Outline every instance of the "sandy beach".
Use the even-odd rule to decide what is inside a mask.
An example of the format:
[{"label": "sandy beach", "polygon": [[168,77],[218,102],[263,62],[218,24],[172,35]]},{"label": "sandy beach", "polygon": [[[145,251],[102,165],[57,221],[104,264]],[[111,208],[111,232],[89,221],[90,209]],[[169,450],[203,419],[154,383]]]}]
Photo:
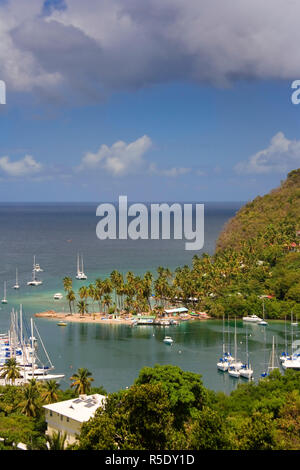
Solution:
[{"label": "sandy beach", "polygon": [[36,313],[34,317],[39,317],[56,320],[68,322],[93,323],[121,324],[131,324],[134,318],[116,318],[118,319],[110,318],[104,318],[104,314],[94,313],[90,313],[82,315],[78,313],[71,314],[67,314],[62,312],[56,312],[52,310],[44,312]]},{"label": "sandy beach", "polygon": [[[78,313],[68,314],[61,312],[56,312],[53,310],[37,313],[33,316],[44,318],[62,321],[67,322],[92,323],[113,324],[126,324],[131,325],[136,318],[130,315],[125,317],[111,318],[106,317],[104,313],[90,313],[82,315]],[[209,316],[195,317],[189,315],[185,320],[198,320],[211,318]],[[180,317],[171,316],[173,317],[163,317],[163,320],[172,320],[180,321],[184,320]],[[145,316],[149,316],[149,313],[144,313]]]}]

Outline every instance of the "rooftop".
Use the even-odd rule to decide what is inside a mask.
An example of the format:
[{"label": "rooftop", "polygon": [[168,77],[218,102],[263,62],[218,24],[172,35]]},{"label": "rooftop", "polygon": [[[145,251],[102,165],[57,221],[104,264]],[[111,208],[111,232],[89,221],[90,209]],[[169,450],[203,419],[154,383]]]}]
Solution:
[{"label": "rooftop", "polygon": [[43,408],[47,409],[82,423],[89,420],[94,414],[97,409],[102,406],[106,398],[104,395],[96,394],[92,395],[81,395],[77,398],[63,401],[43,406]]}]

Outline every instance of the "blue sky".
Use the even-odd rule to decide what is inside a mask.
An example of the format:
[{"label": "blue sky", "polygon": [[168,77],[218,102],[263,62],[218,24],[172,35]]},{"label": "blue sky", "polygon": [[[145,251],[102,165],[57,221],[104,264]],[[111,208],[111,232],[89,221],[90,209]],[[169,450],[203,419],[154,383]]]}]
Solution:
[{"label": "blue sky", "polygon": [[[7,88],[7,105],[0,105],[0,201],[115,201],[120,194],[126,194],[129,200],[148,201],[246,201],[279,185],[289,171],[300,166],[300,107],[291,103],[291,82],[300,76],[287,62],[287,73],[282,73],[286,61],[275,55],[267,70],[262,71],[263,57],[253,55],[250,47],[252,69],[235,55],[237,50],[225,49],[228,58],[225,65],[222,56],[215,58],[215,45],[208,37],[207,58],[202,51],[192,54],[185,52],[192,43],[181,45],[182,52],[176,53],[177,42],[166,41],[164,59],[158,58],[160,51],[153,38],[160,34],[157,24],[144,20],[147,10],[139,12],[144,42],[139,48],[135,42],[135,18],[131,10],[135,1],[125,2],[131,22],[125,25],[118,44],[115,32],[112,36],[113,23],[99,39],[93,27],[93,18],[87,15],[84,22],[77,19],[86,13],[76,1],[52,2],[33,1],[32,11],[21,12],[21,1],[6,1],[1,13],[11,21],[11,29],[0,22],[0,33],[8,46],[0,48],[0,79],[5,80]],[[131,41],[133,50],[127,49],[128,57],[118,56],[123,41]],[[112,15],[109,4],[103,1],[97,14]],[[153,14],[158,10],[157,2],[148,0],[148,8]],[[167,9],[159,14],[167,21],[175,12]],[[233,56],[235,61],[227,71],[227,63]],[[64,40],[55,44],[56,34]],[[279,12],[284,3],[277,1]],[[234,26],[230,24],[225,39]],[[83,65],[77,58],[82,55]]]}]

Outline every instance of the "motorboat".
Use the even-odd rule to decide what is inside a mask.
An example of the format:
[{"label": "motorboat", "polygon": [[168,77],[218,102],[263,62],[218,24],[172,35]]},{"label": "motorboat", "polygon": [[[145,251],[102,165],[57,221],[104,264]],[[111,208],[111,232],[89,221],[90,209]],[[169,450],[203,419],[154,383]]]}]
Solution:
[{"label": "motorboat", "polygon": [[166,336],[163,341],[164,343],[168,344],[172,344],[174,342],[172,338],[168,336]]},{"label": "motorboat", "polygon": [[55,293],[57,294],[54,294],[53,298],[55,299],[53,300],[61,300],[63,298],[63,294],[59,293]]},{"label": "motorboat", "polygon": [[59,326],[67,326],[67,322],[61,321],[60,321],[56,324]]},{"label": "motorboat", "polygon": [[243,321],[248,322],[257,323],[261,321],[262,321],[262,319],[256,315],[254,314],[252,315],[251,315],[243,317]]}]

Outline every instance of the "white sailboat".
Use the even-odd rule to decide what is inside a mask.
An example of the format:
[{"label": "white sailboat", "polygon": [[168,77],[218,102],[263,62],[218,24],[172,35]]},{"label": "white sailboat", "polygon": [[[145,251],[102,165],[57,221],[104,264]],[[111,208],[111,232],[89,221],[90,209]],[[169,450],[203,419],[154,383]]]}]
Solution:
[{"label": "white sailboat", "polygon": [[35,259],[36,259],[35,255],[34,258],[33,268],[35,272],[43,272],[43,270],[38,263],[36,263]]},{"label": "white sailboat", "polygon": [[35,270],[33,270],[32,273],[32,280],[28,282],[27,283],[28,286],[38,286],[42,284],[43,282],[40,280],[36,279],[35,272]]},{"label": "white sailboat", "polygon": [[297,318],[296,316],[296,321],[293,321],[293,313],[291,313],[291,325],[294,326],[298,326]]},{"label": "white sailboat", "polygon": [[222,328],[223,336],[222,355],[222,356],[217,363],[217,369],[223,372],[226,372],[228,369],[229,365],[228,356],[226,352],[225,337],[225,320],[223,315],[223,330]]},{"label": "white sailboat", "polygon": [[236,317],[235,320],[235,325],[234,344],[234,358],[235,358],[230,364],[228,370],[228,374],[233,377],[235,378],[239,378],[240,374],[240,370],[243,365],[242,362],[237,359],[237,344],[236,325]]},{"label": "white sailboat", "polygon": [[6,281],[4,281],[4,294],[3,298],[1,302],[3,303],[1,304],[6,304],[8,303],[6,297]]},{"label": "white sailboat", "polygon": [[263,303],[263,319],[260,319],[257,323],[258,325],[265,326],[269,324],[265,321],[264,316],[264,300]]},{"label": "white sailboat", "polygon": [[81,255],[81,269],[80,271],[79,262],[79,253],[77,256],[77,270],[76,279],[81,280],[86,280],[87,278],[86,274],[84,273],[83,262],[83,258]]},{"label": "white sailboat", "polygon": [[[0,370],[8,358],[15,358],[19,367],[20,375],[21,377],[15,381],[15,385],[22,385],[33,378],[39,381],[52,380],[58,381],[64,377],[64,374],[56,374],[51,372],[54,368],[54,367],[44,345],[33,319],[31,319],[31,336],[26,339],[24,334],[23,325],[22,306],[20,306],[20,316],[13,310],[11,313],[11,323],[9,333],[0,338],[0,362],[1,360]],[[39,341],[43,349],[47,365],[44,365],[39,356],[38,358],[38,341]],[[1,385],[5,385],[5,379],[0,379]],[[37,335],[37,338],[34,337],[34,331]]]},{"label": "white sailboat", "polygon": [[300,355],[299,348],[296,352],[294,349],[295,348],[293,339],[294,335],[293,328],[293,320],[291,317],[291,354],[286,356],[283,360],[282,362],[282,366],[284,370],[289,369],[300,370]]},{"label": "white sailboat", "polygon": [[285,318],[285,351],[283,352],[282,353],[280,357],[280,361],[282,362],[286,360],[286,359],[290,357],[288,353],[288,347],[287,334],[286,319],[286,315]]},{"label": "white sailboat", "polygon": [[253,370],[249,362],[248,340],[248,333],[246,329],[246,363],[242,365],[242,366],[239,371],[240,372],[240,376],[249,379],[251,379],[253,375]]},{"label": "white sailboat", "polygon": [[278,360],[276,353],[275,346],[275,338],[273,335],[272,344],[272,349],[271,353],[270,358],[268,369],[268,374],[271,372],[275,369],[279,369],[279,365]]},{"label": "white sailboat", "polygon": [[12,287],[15,289],[19,289],[20,287],[18,281],[18,270],[16,267],[16,282],[14,286]]}]

